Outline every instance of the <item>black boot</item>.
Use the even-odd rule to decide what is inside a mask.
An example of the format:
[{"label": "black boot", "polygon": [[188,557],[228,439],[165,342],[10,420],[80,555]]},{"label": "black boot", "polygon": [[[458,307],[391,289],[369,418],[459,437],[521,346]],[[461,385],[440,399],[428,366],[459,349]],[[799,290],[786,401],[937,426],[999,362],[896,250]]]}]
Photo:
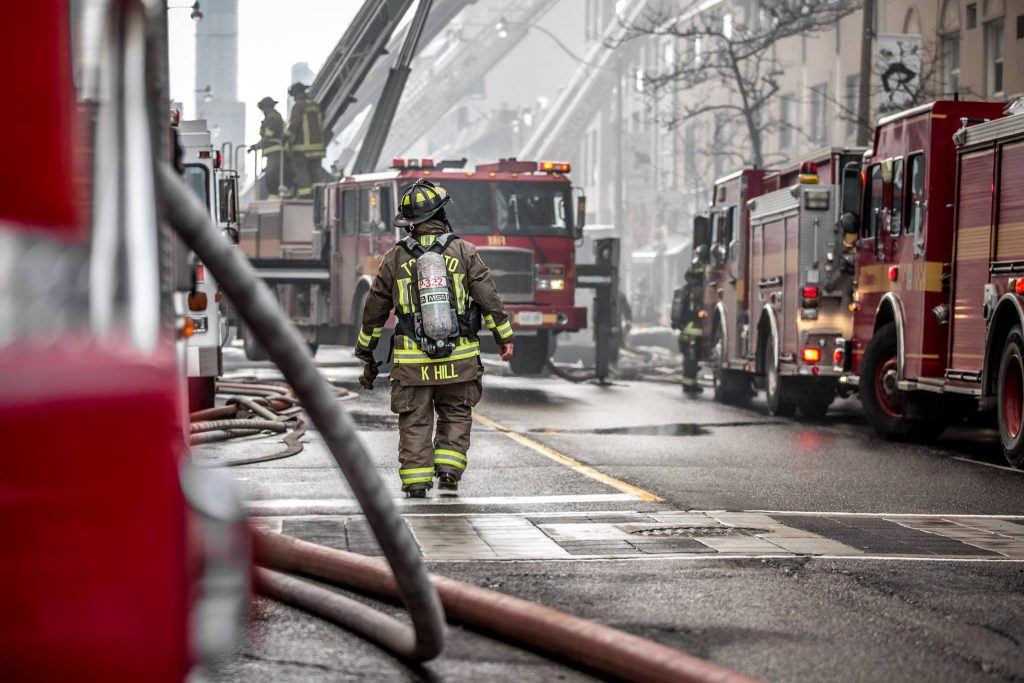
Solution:
[{"label": "black boot", "polygon": [[417,483],[415,484],[411,484],[405,489],[406,497],[411,498],[423,499],[427,497],[427,492],[431,486],[430,484],[422,483]]},{"label": "black boot", "polygon": [[446,469],[439,469],[435,472],[438,479],[438,487],[439,491],[453,492],[457,492],[459,484],[459,477],[453,472]]}]

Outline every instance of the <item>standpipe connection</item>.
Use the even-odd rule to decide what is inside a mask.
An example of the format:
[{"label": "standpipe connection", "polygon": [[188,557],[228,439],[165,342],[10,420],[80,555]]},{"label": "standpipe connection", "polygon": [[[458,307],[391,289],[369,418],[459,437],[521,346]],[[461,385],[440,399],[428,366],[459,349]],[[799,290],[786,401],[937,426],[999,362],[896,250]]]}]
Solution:
[{"label": "standpipe connection", "polygon": [[180,237],[205,265],[285,378],[321,435],[359,502],[394,574],[394,589],[409,611],[413,629],[394,620],[364,623],[363,633],[378,633],[383,629],[388,631],[386,643],[402,658],[421,661],[428,660],[441,653],[445,640],[444,615],[439,597],[429,579],[417,545],[373,466],[352,420],[337,401],[334,389],[320,374],[310,355],[305,341],[287,318],[270,290],[258,277],[245,255],[222,236],[210,220],[207,210],[172,167],[160,163],[157,168],[157,185],[163,212]]}]

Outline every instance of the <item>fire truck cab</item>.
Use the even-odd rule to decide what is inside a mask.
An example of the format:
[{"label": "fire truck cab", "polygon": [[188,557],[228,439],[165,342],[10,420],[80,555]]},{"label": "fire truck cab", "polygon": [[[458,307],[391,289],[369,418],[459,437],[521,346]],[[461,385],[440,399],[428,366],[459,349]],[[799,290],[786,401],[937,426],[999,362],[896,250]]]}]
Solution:
[{"label": "fire truck cab", "polygon": [[959,101],[938,101],[881,119],[876,129],[873,150],[864,157],[864,190],[860,216],[844,216],[844,223],[858,229],[851,372],[848,382],[856,381],[867,419],[880,434],[889,438],[929,437],[939,434],[949,420],[936,389],[944,384],[948,362],[951,264],[954,238],[957,159],[952,135],[967,121],[978,122],[1002,117],[1003,104]]},{"label": "fire truck cab", "polygon": [[[190,409],[195,410],[214,406],[215,379],[222,373],[222,347],[227,339],[227,318],[221,312],[221,298],[217,284],[193,253],[186,256],[191,282],[190,291],[179,293],[176,305],[179,313],[186,315],[193,329],[185,341],[185,362],[188,380]],[[181,166],[184,178],[199,199],[207,208],[213,221],[232,242],[238,242],[238,176],[236,171],[222,168],[222,158],[220,152],[213,149],[206,120],[192,120],[179,122],[176,133],[181,152]]]},{"label": "fire truck cab", "polygon": [[[517,375],[541,372],[554,350],[557,333],[585,329],[587,308],[575,305],[575,242],[581,231],[574,212],[569,163],[508,160],[478,165],[474,170],[457,169],[452,162],[435,163],[430,159],[395,159],[387,171],[348,176],[339,181],[317,186],[313,202],[285,201],[252,202],[242,230],[242,246],[266,281],[275,285],[284,306],[312,345],[352,343],[369,289],[382,256],[400,237],[392,222],[402,191],[422,177],[445,187],[454,199],[445,211],[458,236],[477,246],[493,275],[516,332],[516,353],[510,366]],[[389,331],[376,349],[380,360],[387,359]],[[493,340],[483,335],[483,349],[493,348]],[[301,217],[310,211],[309,222]]]}]

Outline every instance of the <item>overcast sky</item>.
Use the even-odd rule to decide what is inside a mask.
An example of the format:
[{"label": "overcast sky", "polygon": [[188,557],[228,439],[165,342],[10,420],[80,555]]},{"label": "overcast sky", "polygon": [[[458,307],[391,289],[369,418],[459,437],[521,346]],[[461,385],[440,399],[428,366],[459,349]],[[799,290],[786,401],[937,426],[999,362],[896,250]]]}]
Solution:
[{"label": "overcast sky", "polygon": [[[239,98],[246,102],[246,143],[251,144],[257,139],[261,115],[255,105],[262,97],[269,95],[283,104],[277,108],[284,116],[291,65],[297,62],[308,62],[315,74],[333,48],[362,4],[362,0],[239,0]],[[172,9],[169,13],[170,89],[171,99],[183,102],[185,119],[194,117],[194,64],[195,24],[188,9]],[[189,0],[172,0],[167,4],[172,7],[192,5]]]}]

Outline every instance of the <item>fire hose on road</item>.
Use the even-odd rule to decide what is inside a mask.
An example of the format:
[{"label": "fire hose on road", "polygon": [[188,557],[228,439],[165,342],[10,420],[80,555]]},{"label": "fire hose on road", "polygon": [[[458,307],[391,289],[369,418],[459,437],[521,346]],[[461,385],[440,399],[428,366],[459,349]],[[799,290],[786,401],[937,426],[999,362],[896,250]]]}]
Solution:
[{"label": "fire hose on road", "polygon": [[[588,669],[623,680],[642,682],[751,683],[753,679],[644,638],[518,598],[441,576],[431,575],[449,617],[474,628],[521,645],[584,665]],[[380,560],[349,552],[328,548],[267,531],[256,531],[255,547],[257,562],[278,571],[304,574],[340,586],[392,600],[399,596],[394,578]],[[260,570],[257,581],[271,580],[271,594],[287,595],[321,616],[344,615],[348,599],[327,590],[307,591],[305,595],[288,594],[291,587],[281,574]]]},{"label": "fire hose on road", "polygon": [[[322,616],[371,639],[405,659],[425,662],[441,653],[445,639],[445,606],[454,619],[480,630],[580,664],[604,674],[635,681],[749,682],[747,677],[637,636],[501,593],[427,573],[418,547],[376,472],[351,418],[341,407],[331,385],[320,375],[301,336],[288,320],[267,286],[260,281],[245,256],[214,229],[206,210],[175,171],[165,164],[158,168],[158,187],[165,213],[187,246],[204,262],[283,375],[324,440],[362,507],[388,562],[323,547],[255,529],[257,562],[266,568],[256,571],[260,590],[268,596]],[[401,600],[409,611],[412,627],[357,601],[282,572],[300,574],[392,600]],[[264,396],[281,391],[281,387],[246,385],[228,387],[238,393]],[[208,411],[202,417],[214,423],[230,413]],[[240,400],[239,404],[266,420],[267,414]],[[291,403],[281,394],[269,400]]]}]

